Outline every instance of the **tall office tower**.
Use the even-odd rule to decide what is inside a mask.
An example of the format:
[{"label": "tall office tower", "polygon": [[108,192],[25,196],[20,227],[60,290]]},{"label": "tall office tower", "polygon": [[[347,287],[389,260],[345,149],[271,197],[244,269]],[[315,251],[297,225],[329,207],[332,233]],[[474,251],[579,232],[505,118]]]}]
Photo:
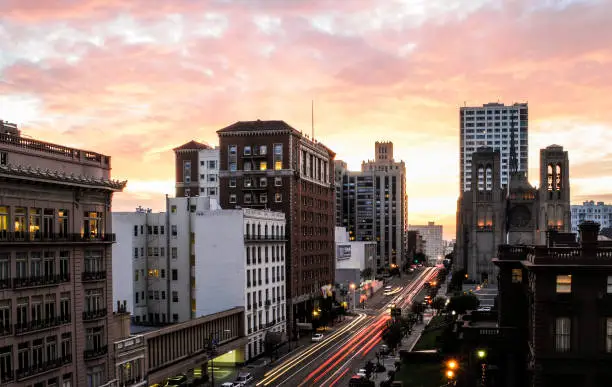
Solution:
[{"label": "tall office tower", "polygon": [[426,243],[425,251],[424,253],[431,262],[434,262],[438,259],[444,258],[445,248],[443,237],[443,225],[437,225],[433,222],[428,222],[428,225],[409,225],[408,228],[411,231],[417,231]]},{"label": "tall office tower", "polygon": [[220,210],[210,197],[167,198],[167,213],[155,213],[141,208],[134,212],[113,213],[113,220],[117,233],[117,243],[113,248],[116,261],[113,267],[117,301],[128,300],[128,305],[133,305],[133,321],[137,324],[161,326],[171,323],[177,323],[241,306],[245,309],[243,336],[248,336],[248,342],[236,357],[241,362],[260,355],[264,350],[264,342],[272,336],[282,336],[286,330],[285,283],[285,215],[279,212],[250,209]]},{"label": "tall office tower", "polygon": [[524,172],[527,177],[528,165],[528,105],[524,103],[517,103],[508,106],[498,103],[489,103],[479,107],[460,107],[460,192],[471,190],[472,155],[478,148],[487,147],[500,152],[501,160],[501,186],[509,185],[511,128],[514,127],[517,154],[518,170]]},{"label": "tall office tower", "polygon": [[220,146],[220,202],[222,209],[248,207],[262,209],[267,208],[285,213],[287,224],[287,289],[289,332],[295,333],[299,322],[311,321],[315,298],[334,285],[334,212],[333,161],[335,154],[321,143],[308,137],[282,121],[258,121],[238,122],[218,131]]},{"label": "tall office tower", "polygon": [[110,156],[22,137],[16,126],[0,121],[0,285],[2,296],[0,303],[0,365],[1,384],[8,386],[101,386],[114,378],[114,342],[118,332],[112,303],[111,246],[114,240],[110,215],[113,193],[122,191],[126,183],[110,180]]},{"label": "tall office tower", "polygon": [[403,266],[406,262],[407,201],[406,190],[406,173],[404,161],[395,162],[393,155],[393,144],[389,142],[375,142],[375,159],[366,162],[362,162],[361,171],[347,171],[344,162],[336,162],[335,180],[337,193],[341,198],[340,203],[336,206],[341,208],[341,212],[338,216],[337,224],[348,229],[350,240],[365,241],[377,241],[377,271],[388,269],[394,265]]},{"label": "tall office tower", "polygon": [[218,201],[219,195],[219,181],[218,177],[219,165],[219,148],[196,142],[197,141],[191,141],[181,146],[173,149],[175,153],[175,179],[176,197],[183,197],[204,196],[211,197]]},{"label": "tall office tower", "polygon": [[581,205],[571,205],[571,232],[578,233],[580,224],[586,221],[591,221],[599,224],[601,229],[609,228],[612,227],[612,205],[601,202],[596,202],[592,201],[586,201]]}]

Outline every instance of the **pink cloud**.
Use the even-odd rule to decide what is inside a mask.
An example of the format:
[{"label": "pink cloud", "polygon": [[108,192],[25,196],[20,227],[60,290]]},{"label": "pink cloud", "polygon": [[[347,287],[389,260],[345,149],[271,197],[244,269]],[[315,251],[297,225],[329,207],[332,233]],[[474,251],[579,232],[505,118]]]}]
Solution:
[{"label": "pink cloud", "polygon": [[[310,100],[315,99],[317,136],[355,166],[363,159],[372,158],[372,143],[379,139],[395,140],[397,157],[407,161],[409,195],[414,198],[445,195],[445,209],[457,196],[457,109],[465,101],[472,104],[529,100],[532,133],[543,129],[543,123],[572,116],[574,122],[612,126],[612,112],[606,104],[612,88],[612,51],[609,47],[612,31],[606,16],[612,12],[612,4],[574,4],[562,9],[543,7],[533,10],[534,1],[489,2],[459,13],[453,2],[444,2],[435,15],[404,15],[400,2],[376,1],[175,1],[162,2],[101,0],[63,1],[19,1],[0,2],[0,48],[11,60],[0,63],[0,94],[6,97],[28,95],[41,101],[39,116],[29,116],[23,129],[33,136],[66,144],[68,138],[77,145],[113,155],[114,175],[135,180],[173,180],[173,156],[170,148],[194,138],[216,144],[216,130],[240,119],[283,119],[301,130],[310,131]],[[411,222],[420,223],[437,216],[449,227],[454,227],[453,215],[429,207],[411,209]],[[574,174],[612,178],[609,168],[576,162]],[[437,154],[437,181],[426,180],[418,170],[424,159]],[[130,206],[141,197],[121,193],[115,199]],[[255,21],[258,17],[269,21],[274,28],[262,30]],[[579,137],[566,146],[571,151],[581,151]],[[219,25],[206,20],[205,13],[221,20]],[[531,142],[531,152],[549,144]],[[540,141],[556,142],[553,132]],[[53,35],[61,26],[73,32]],[[181,15],[168,23],[169,14]]]}]

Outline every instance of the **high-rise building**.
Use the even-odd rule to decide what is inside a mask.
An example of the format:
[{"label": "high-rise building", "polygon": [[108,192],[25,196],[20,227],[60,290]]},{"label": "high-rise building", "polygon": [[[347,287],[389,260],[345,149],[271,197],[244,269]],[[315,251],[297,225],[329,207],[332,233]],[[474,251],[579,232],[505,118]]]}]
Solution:
[{"label": "high-rise building", "polygon": [[183,145],[173,149],[175,153],[175,179],[176,197],[184,197],[205,196],[215,198],[218,202],[219,194],[219,180],[218,176],[219,166],[219,148],[196,142],[197,141],[191,141]]},{"label": "high-rise building", "polygon": [[438,259],[444,258],[445,248],[443,237],[443,225],[436,225],[435,222],[428,222],[428,225],[409,225],[408,229],[412,231],[417,231],[422,237],[426,244],[424,253],[430,262],[434,262]]},{"label": "high-rise building", "polygon": [[114,341],[117,334],[112,299],[112,267],[111,246],[115,238],[112,232],[111,209],[113,193],[122,191],[126,183],[111,180],[110,156],[22,137],[16,126],[0,121],[0,286],[2,293],[0,304],[0,377],[2,385],[11,386],[102,386],[114,378]]},{"label": "high-rise building", "polygon": [[250,209],[220,210],[212,198],[207,197],[167,198],[167,213],[155,213],[141,209],[131,212],[113,214],[113,222],[122,233],[117,236],[118,243],[114,247],[114,253],[117,258],[113,269],[116,275],[115,294],[118,300],[127,299],[130,305],[134,305],[133,321],[137,324],[162,326],[171,323],[178,323],[216,313],[239,306],[245,308],[244,333],[250,340],[236,357],[238,362],[243,362],[261,354],[265,348],[265,343],[275,336],[278,342],[286,330],[285,271],[285,214],[278,212]]},{"label": "high-rise building", "polygon": [[508,106],[498,103],[489,103],[479,107],[460,107],[460,192],[471,190],[472,166],[472,155],[478,148],[488,147],[499,152],[501,159],[501,171],[500,182],[501,186],[509,185],[511,128],[514,128],[515,135],[518,170],[527,174],[528,168],[528,105],[524,103],[517,103]]},{"label": "high-rise building", "polygon": [[223,209],[246,207],[261,209],[267,208],[285,213],[287,224],[287,291],[289,331],[295,333],[299,322],[310,322],[318,294],[334,285],[334,214],[333,165],[334,152],[319,142],[309,138],[283,121],[257,121],[236,122],[218,131],[220,147],[220,204]]},{"label": "high-rise building", "polygon": [[586,221],[592,221],[598,223],[602,229],[612,227],[612,205],[602,202],[586,201],[581,205],[571,205],[571,231],[577,234],[580,224]]},{"label": "high-rise building", "polygon": [[377,252],[377,270],[389,269],[393,265],[403,266],[406,262],[407,202],[406,189],[406,176],[405,163],[401,161],[395,161],[393,154],[393,144],[389,142],[375,142],[375,159],[362,162],[361,171],[348,171],[345,163],[339,160],[335,162],[336,207],[336,224],[340,227],[344,227],[348,230],[350,240],[363,241],[378,241]]}]

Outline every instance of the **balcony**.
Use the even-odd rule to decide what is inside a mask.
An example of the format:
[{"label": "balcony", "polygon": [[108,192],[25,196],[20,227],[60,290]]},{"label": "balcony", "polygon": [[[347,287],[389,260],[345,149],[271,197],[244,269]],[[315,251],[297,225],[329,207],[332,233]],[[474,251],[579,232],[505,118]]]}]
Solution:
[{"label": "balcony", "polygon": [[86,282],[101,281],[106,279],[106,271],[102,271],[92,272],[87,271],[82,273],[82,282]]},{"label": "balcony", "polygon": [[42,373],[61,367],[63,365],[68,364],[72,362],[72,355],[67,355],[62,357],[44,362],[27,368],[19,369],[18,368],[16,372],[17,380],[20,380],[35,376]]},{"label": "balcony", "polygon": [[35,320],[22,323],[18,323],[14,324],[14,330],[16,335],[24,334],[29,333],[36,331],[48,329],[72,322],[71,321],[71,315],[65,315],[57,317],[45,319]]},{"label": "balcony", "polygon": [[70,276],[67,272],[67,274],[52,275],[38,276],[22,277],[12,278],[12,285],[13,289],[20,289],[36,287],[48,286],[52,286],[57,285],[61,283],[66,283],[70,282]]},{"label": "balcony", "polygon": [[285,242],[286,240],[286,236],[256,235],[245,234],[244,237],[245,242]]},{"label": "balcony", "polygon": [[83,314],[83,321],[90,321],[106,317],[107,313],[107,308],[103,308],[101,309],[90,311],[84,311]]},{"label": "balcony", "polygon": [[112,243],[116,242],[116,234],[92,235],[85,235],[73,233],[66,234],[60,233],[42,234],[44,233],[10,232],[2,232],[0,235],[0,243],[23,244],[51,244],[58,243],[62,244],[71,243]]},{"label": "balcony", "polygon": [[105,345],[97,348],[89,349],[84,350],[84,359],[86,360],[90,360],[106,355],[108,351],[108,347],[109,346]]}]

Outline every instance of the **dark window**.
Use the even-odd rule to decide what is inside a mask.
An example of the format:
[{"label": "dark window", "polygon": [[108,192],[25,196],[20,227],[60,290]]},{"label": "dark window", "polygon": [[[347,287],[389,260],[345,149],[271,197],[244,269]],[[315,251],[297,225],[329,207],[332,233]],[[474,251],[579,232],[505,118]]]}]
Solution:
[{"label": "dark window", "polygon": [[172,279],[173,281],[177,281],[178,279],[178,273],[177,269],[172,269]]}]

